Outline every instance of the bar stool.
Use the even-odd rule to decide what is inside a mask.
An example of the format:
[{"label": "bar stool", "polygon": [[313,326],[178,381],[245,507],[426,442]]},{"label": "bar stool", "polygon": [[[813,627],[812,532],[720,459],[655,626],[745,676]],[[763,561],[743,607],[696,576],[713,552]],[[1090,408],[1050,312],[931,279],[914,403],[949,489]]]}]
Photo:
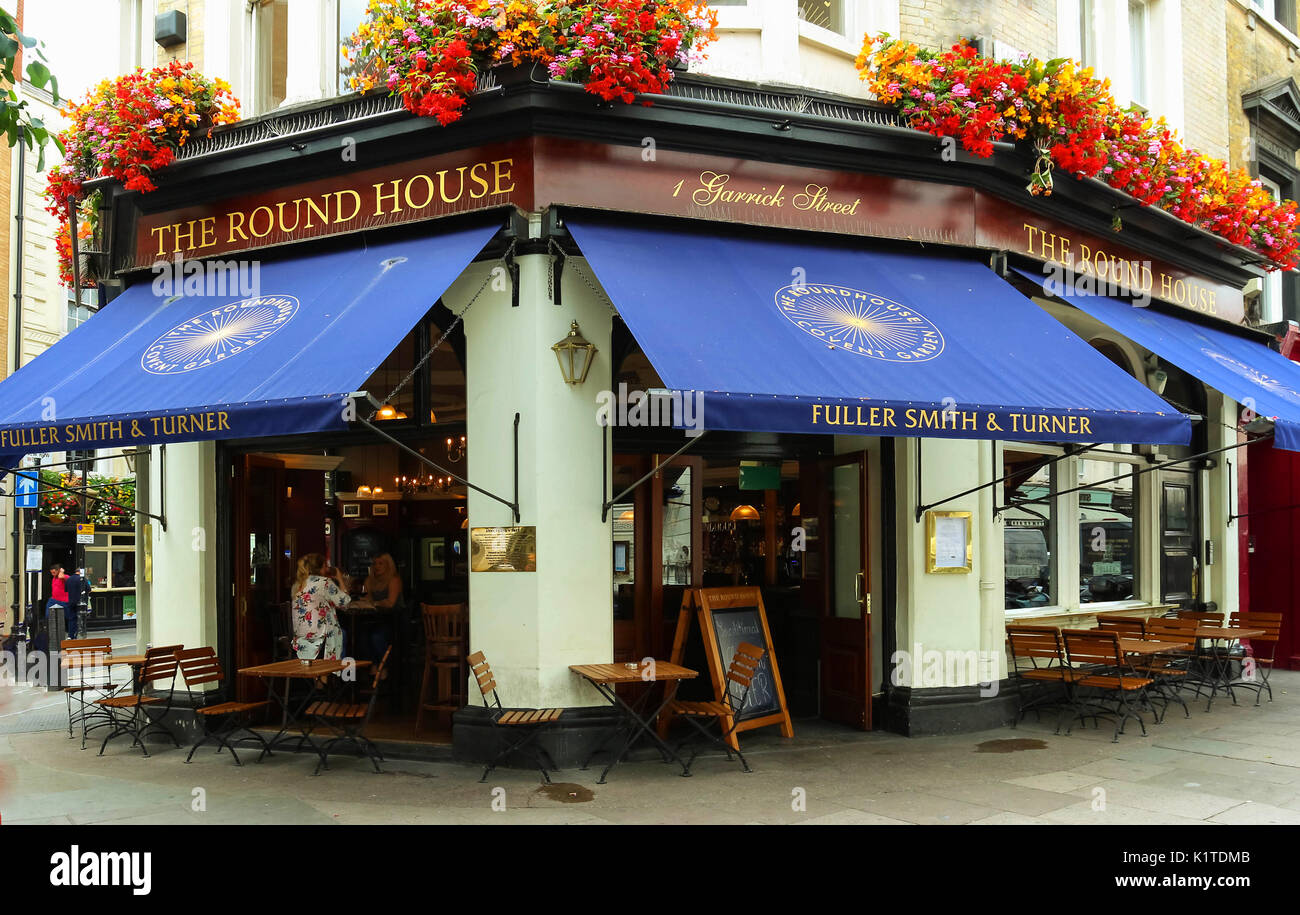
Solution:
[{"label": "bar stool", "polygon": [[451,713],[465,705],[465,693],[468,674],[465,665],[468,641],[468,611],[466,603],[443,605],[420,604],[425,637],[425,661],[416,720],[416,732],[421,728],[424,711]]}]

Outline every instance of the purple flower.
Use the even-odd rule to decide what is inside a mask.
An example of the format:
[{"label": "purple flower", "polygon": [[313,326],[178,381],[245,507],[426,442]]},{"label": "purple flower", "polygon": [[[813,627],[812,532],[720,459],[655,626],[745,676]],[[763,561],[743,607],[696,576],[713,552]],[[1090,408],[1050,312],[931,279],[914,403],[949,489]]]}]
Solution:
[{"label": "purple flower", "polygon": [[926,92],[923,96],[923,100],[929,102],[933,102],[935,99],[935,94],[931,92]]},{"label": "purple flower", "polygon": [[965,98],[970,95],[970,90],[964,84],[959,82],[954,85],[951,90],[951,94],[958,97]]}]

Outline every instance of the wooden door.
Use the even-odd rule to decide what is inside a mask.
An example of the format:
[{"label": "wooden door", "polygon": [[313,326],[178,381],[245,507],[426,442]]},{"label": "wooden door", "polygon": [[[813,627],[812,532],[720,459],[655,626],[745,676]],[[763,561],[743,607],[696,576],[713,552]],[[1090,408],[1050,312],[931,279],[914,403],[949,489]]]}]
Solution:
[{"label": "wooden door", "polygon": [[1195,473],[1166,471],[1161,474],[1160,520],[1161,524],[1161,601],[1190,608],[1200,599],[1200,544],[1199,503]]},{"label": "wooden door", "polygon": [[820,632],[821,679],[821,718],[866,730],[871,730],[871,637],[867,477],[867,459],[864,451],[837,457],[823,467],[823,491],[820,534],[824,539],[825,587]]},{"label": "wooden door", "polygon": [[[236,507],[235,542],[235,572],[236,654],[235,663],[225,665],[230,669],[268,663],[273,659],[273,641],[276,615],[280,603],[286,600],[290,578],[285,569],[298,557],[284,557],[280,512],[285,467],[281,461],[249,454],[236,469],[235,493]],[[250,701],[264,694],[265,688],[260,680],[237,677],[237,694],[241,701]]]}]

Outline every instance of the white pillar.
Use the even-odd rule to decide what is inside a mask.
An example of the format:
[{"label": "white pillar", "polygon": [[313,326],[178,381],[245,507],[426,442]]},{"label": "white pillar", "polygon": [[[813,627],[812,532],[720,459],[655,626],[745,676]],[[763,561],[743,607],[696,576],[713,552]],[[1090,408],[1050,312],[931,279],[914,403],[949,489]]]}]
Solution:
[{"label": "white pillar", "polygon": [[[572,262],[563,274],[563,308],[549,298],[548,255],[519,256],[521,293],[518,307],[512,307],[509,280],[489,284],[463,318],[467,342],[468,480],[510,500],[514,483],[514,415],[520,414],[518,461],[521,525],[536,526],[537,572],[470,572],[470,650],[485,652],[505,703],[513,706],[566,707],[602,704],[597,693],[567,670],[571,664],[612,662],[612,526],[600,520],[603,429],[596,422],[596,394],[609,383],[612,317],[610,309],[576,276]],[[600,351],[584,385],[564,384],[551,345],[565,336],[574,320]],[[469,527],[499,527],[513,524],[509,507],[471,490],[468,501]],[[443,297],[449,308],[459,312],[499,262],[473,265]]]},{"label": "white pillar", "polygon": [[[217,607],[220,588],[231,589],[231,581],[218,579],[216,564],[216,495],[215,444],[211,442],[167,444],[164,467],[161,447],[152,447],[147,471],[137,465],[145,482],[146,509],[154,514],[163,514],[162,486],[166,485],[166,531],[157,520],[151,520],[152,583],[145,584],[143,562],[137,565],[138,638],[141,649],[147,642],[156,645],[181,644],[189,648],[217,645]],[[143,559],[143,536],[138,536],[138,556]]]}]

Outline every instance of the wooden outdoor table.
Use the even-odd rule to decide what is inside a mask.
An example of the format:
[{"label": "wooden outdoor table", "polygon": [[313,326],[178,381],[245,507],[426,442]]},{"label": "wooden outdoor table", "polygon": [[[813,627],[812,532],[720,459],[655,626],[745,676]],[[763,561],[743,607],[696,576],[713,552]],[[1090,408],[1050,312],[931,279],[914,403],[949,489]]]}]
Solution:
[{"label": "wooden outdoor table", "polygon": [[[686,765],[669,745],[659,737],[652,726],[662,710],[674,697],[680,681],[698,676],[698,672],[666,661],[654,660],[650,665],[609,663],[580,665],[571,665],[570,670],[588,681],[620,712],[622,719],[588,757],[581,768],[585,770],[594,756],[601,752],[610,741],[626,730],[627,736],[622,746],[602,772],[597,784],[605,784],[608,772],[625,757],[634,742],[642,733],[648,735],[659,751],[665,763],[675,761],[682,767],[682,777],[689,777],[691,773]],[[631,706],[617,694],[615,687],[619,684],[664,682],[666,686],[664,699],[649,715],[643,715],[642,710],[648,703],[651,690],[646,690]]]},{"label": "wooden outdoor table", "polygon": [[[307,660],[295,658],[256,666],[238,669],[240,675],[276,681],[283,680],[284,686],[283,695],[277,694],[273,686],[267,690],[282,709],[281,728],[259,757],[267,755],[277,743],[286,740],[296,740],[299,748],[305,742],[323,759],[321,748],[311,739],[311,724],[299,721],[302,713],[319,691],[319,681],[333,674],[349,669],[356,669],[369,666],[371,662],[348,659],[315,659]],[[295,708],[290,705],[290,688],[293,680],[307,680],[311,685],[303,699]],[[298,731],[297,736],[287,736],[291,727]]]},{"label": "wooden outdoor table", "polygon": [[1118,642],[1122,651],[1127,654],[1148,655],[1177,650],[1184,647],[1183,643],[1166,641],[1120,638]]}]

